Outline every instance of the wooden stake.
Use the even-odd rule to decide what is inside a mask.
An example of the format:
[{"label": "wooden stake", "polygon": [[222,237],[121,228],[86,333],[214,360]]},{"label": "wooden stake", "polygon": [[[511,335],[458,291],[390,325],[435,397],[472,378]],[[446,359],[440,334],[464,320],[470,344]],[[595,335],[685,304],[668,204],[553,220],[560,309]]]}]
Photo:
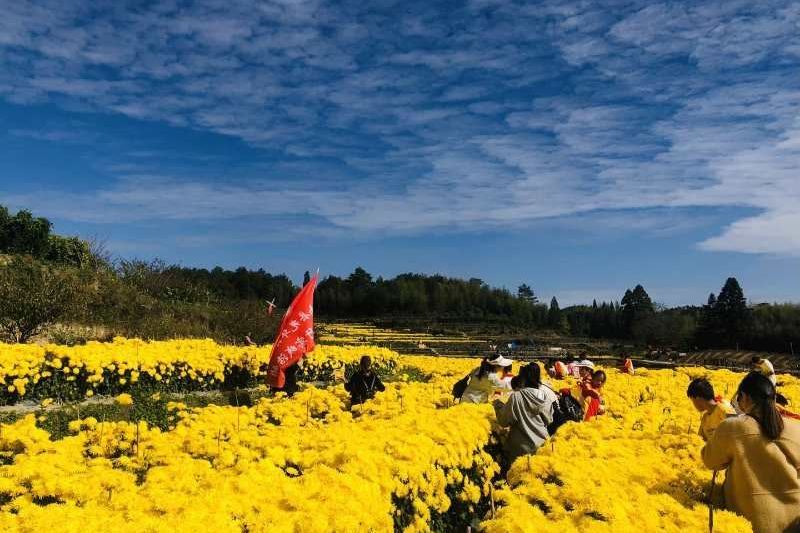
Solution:
[{"label": "wooden stake", "polygon": [[716,469],[713,473],[712,478],[709,494],[709,503],[708,501],[709,509],[709,533],[713,533],[714,523],[714,511],[713,494],[715,486],[716,477],[718,472]]},{"label": "wooden stake", "polygon": [[235,396],[236,409],[237,415],[237,436],[240,432],[240,410],[238,398],[238,388],[235,388],[234,392]]}]

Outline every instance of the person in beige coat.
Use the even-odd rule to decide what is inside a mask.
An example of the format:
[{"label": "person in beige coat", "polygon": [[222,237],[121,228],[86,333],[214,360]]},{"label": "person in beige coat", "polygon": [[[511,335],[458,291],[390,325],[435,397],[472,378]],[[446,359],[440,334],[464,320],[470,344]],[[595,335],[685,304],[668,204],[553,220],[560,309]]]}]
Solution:
[{"label": "person in beige coat", "polygon": [[757,372],[751,372],[742,380],[737,393],[737,400],[744,415],[723,420],[701,453],[706,467],[715,470],[727,469],[724,491],[727,508],[747,518],[752,524],[754,533],[800,533],[800,422],[781,417],[775,405],[775,388],[769,379]]}]

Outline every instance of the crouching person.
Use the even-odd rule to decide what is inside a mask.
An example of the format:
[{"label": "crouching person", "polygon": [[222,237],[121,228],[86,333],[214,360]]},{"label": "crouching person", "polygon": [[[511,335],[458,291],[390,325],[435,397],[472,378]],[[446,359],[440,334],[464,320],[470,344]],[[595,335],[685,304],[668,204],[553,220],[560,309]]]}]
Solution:
[{"label": "crouching person", "polygon": [[385,390],[385,387],[378,376],[371,368],[371,358],[365,354],[360,360],[359,368],[345,385],[345,389],[351,394],[351,405],[362,404],[367,400],[374,398],[376,392]]},{"label": "crouching person", "polygon": [[703,378],[695,378],[690,383],[687,390],[687,396],[692,402],[697,411],[702,413],[698,434],[707,442],[710,440],[719,425],[725,420],[730,417],[736,416],[736,412],[730,403],[720,397],[715,395],[713,387],[707,379]]},{"label": "crouching person", "polygon": [[548,387],[542,384],[540,367],[535,363],[531,363],[521,369],[519,374],[515,379],[515,390],[504,404],[501,400],[495,400],[493,404],[499,425],[511,428],[503,447],[505,458],[509,467],[517,457],[533,453],[549,438],[547,426],[553,422],[554,404],[557,400],[556,394]]},{"label": "crouching person", "polygon": [[725,419],[720,424],[702,451],[702,458],[707,468],[714,470],[727,469],[724,491],[727,509],[742,515],[752,523],[754,533],[795,533],[800,531],[800,423],[781,416],[776,406],[774,385],[769,378],[758,372],[751,372],[740,383],[737,394],[738,403],[745,415]]}]

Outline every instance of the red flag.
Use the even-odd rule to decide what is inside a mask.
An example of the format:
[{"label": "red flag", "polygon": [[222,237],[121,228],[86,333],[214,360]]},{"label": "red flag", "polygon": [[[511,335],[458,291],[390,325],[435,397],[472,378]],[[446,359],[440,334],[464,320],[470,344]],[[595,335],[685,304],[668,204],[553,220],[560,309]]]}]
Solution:
[{"label": "red flag", "polygon": [[302,289],[288,308],[279,328],[278,334],[274,342],[268,369],[268,380],[271,387],[282,388],[285,383],[284,371],[299,360],[307,353],[313,351],[315,345],[313,323],[313,297],[318,277],[316,274]]}]

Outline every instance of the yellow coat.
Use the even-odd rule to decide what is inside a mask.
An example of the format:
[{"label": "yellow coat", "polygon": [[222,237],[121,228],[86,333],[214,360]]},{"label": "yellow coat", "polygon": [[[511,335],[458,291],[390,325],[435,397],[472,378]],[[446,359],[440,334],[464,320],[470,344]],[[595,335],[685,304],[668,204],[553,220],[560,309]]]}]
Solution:
[{"label": "yellow coat", "polygon": [[800,422],[784,418],[785,428],[780,437],[773,442],[763,436],[756,420],[749,416],[739,416],[722,421],[701,453],[706,467],[716,470],[728,469],[724,492],[727,508],[742,515],[752,523],[754,533],[790,533],[800,532]]}]

